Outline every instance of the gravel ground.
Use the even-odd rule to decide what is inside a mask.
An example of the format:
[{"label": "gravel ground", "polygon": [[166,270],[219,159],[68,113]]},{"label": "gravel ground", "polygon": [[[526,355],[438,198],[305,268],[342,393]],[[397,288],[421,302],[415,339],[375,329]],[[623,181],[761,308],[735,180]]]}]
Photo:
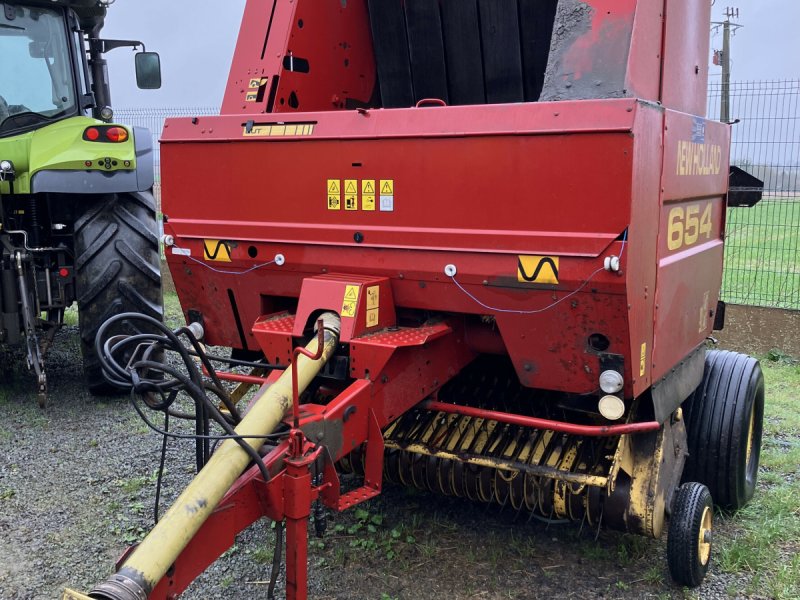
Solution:
[{"label": "gravel ground", "polygon": [[[666,569],[664,540],[651,540],[610,532],[595,533],[577,525],[547,525],[492,508],[392,487],[360,510],[330,517],[328,537],[312,543],[310,562],[310,597],[319,600],[393,599],[662,598],[738,598],[747,581],[713,570],[700,590],[688,593],[670,584]],[[20,368],[0,390],[0,599],[55,599],[66,585],[85,590],[105,578],[126,546],[143,535],[150,525],[161,438],[147,429],[124,398],[98,400],[88,395],[82,382],[77,327],[65,327],[47,358],[51,397],[49,407],[42,411],[36,404],[32,377]],[[273,541],[270,528],[261,522],[243,534],[228,553],[196,581],[183,597],[195,599],[266,597]],[[193,474],[193,445],[189,441],[169,444],[165,490],[167,504],[182,488]],[[722,520],[721,527],[735,527],[735,520]]]}]

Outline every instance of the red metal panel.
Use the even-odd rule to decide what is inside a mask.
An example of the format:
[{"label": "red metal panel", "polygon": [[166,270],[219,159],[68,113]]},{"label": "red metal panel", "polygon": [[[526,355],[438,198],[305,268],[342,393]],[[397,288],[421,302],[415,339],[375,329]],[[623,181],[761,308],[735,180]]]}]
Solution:
[{"label": "red metal panel", "polygon": [[707,1],[693,0],[666,0],[666,19],[661,101],[667,108],[699,116],[706,116],[707,104],[708,57],[709,56],[711,3]]},{"label": "red metal panel", "polygon": [[246,4],[229,75],[228,83],[222,105],[222,113],[254,113],[263,112],[265,100],[262,93],[261,102],[247,102],[246,97],[250,89],[250,83],[254,80],[259,82],[264,78],[271,77],[274,73],[274,62],[263,56],[265,43],[270,27],[274,8],[277,0],[249,0]]},{"label": "red metal panel", "polygon": [[626,88],[633,97],[655,101],[660,99],[660,95],[663,41],[664,28],[663,24],[664,0],[646,0],[637,2],[636,7],[626,79]]},{"label": "red metal panel", "polygon": [[638,396],[651,385],[649,356],[653,348],[653,330],[657,264],[657,233],[659,220],[661,189],[661,171],[663,163],[663,140],[664,112],[662,108],[652,104],[643,104],[639,107],[634,132],[634,176],[631,192],[631,217],[622,269],[627,285],[627,317],[630,330],[626,355],[626,382],[631,382],[632,388],[626,388],[626,395]]},{"label": "red metal panel", "polygon": [[[284,138],[284,143],[213,143],[165,144],[162,153],[164,169],[164,211],[180,236],[346,245],[354,244],[357,232],[364,246],[596,256],[627,226],[626,206],[631,175],[630,135],[610,132],[576,135],[498,136],[488,129],[473,137],[395,138],[394,128],[402,124],[391,120],[380,140],[306,138],[302,143]],[[329,181],[344,186],[347,181],[380,183],[390,179],[394,183],[392,211],[328,209]],[[489,107],[469,107],[473,110],[450,108],[403,111],[416,126],[407,130],[424,128],[432,116],[458,112],[458,119],[451,115],[451,132],[471,127],[465,120]],[[519,118],[556,120],[551,107],[528,105],[518,111]],[[196,179],[197,166],[211,161],[219,172],[238,173],[234,178],[212,177]],[[632,120],[633,105],[612,103],[615,112],[622,112],[616,123]],[[383,126],[384,114],[367,117],[373,127]],[[319,114],[320,123],[339,120],[335,113]],[[237,198],[221,210],[215,198]],[[570,132],[570,112],[565,113],[562,127]],[[363,208],[363,196],[358,189],[356,205]],[[585,210],[585,199],[590,197],[593,211]],[[592,109],[586,104],[574,114]],[[173,160],[173,150],[181,159]],[[307,165],[314,165],[312,176]],[[605,215],[600,221],[594,213]]]},{"label": "red metal panel", "polygon": [[729,126],[667,110],[663,185],[664,189],[659,228],[658,275],[652,377],[654,381],[663,376],[686,355],[689,349],[701,343],[711,331],[721,283],[725,202],[728,180]]}]

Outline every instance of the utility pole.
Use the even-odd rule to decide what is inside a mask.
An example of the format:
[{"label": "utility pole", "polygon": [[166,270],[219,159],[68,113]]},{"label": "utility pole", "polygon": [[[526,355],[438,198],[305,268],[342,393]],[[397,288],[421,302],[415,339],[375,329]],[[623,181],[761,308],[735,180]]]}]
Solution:
[{"label": "utility pole", "polygon": [[721,22],[713,22],[712,24],[716,26],[722,26],[723,30],[723,46],[722,51],[719,55],[719,59],[722,69],[721,95],[720,108],[720,122],[730,123],[730,85],[731,63],[730,46],[731,34],[743,26],[730,20],[734,18],[739,19],[739,12],[738,8],[727,7],[725,11],[725,21]]}]

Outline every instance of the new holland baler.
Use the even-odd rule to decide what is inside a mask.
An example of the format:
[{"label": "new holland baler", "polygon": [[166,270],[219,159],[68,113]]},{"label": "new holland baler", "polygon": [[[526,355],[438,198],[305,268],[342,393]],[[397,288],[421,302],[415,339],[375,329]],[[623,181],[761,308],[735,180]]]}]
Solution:
[{"label": "new holland baler", "polygon": [[[234,541],[234,535],[263,515],[287,525],[287,598],[306,598],[306,536],[313,502],[341,511],[379,494],[384,479],[437,492],[656,537],[668,528],[668,567],[676,582],[696,587],[709,569],[713,501],[734,510],[749,501],[756,484],[764,400],[763,379],[757,360],[735,353],[707,350],[707,339],[723,318],[720,290],[729,166],[729,126],[705,119],[710,6],[707,0],[248,0],[220,116],[168,120],[162,142],[165,236],[169,264],[185,315],[208,344],[232,347],[236,357],[262,357],[271,367],[268,379],[230,374],[219,377],[263,384],[247,416],[231,418],[238,438],[226,440],[155,528],[89,596],[110,600],[175,597]],[[344,470],[363,475],[362,486],[343,491],[338,474]]]}]

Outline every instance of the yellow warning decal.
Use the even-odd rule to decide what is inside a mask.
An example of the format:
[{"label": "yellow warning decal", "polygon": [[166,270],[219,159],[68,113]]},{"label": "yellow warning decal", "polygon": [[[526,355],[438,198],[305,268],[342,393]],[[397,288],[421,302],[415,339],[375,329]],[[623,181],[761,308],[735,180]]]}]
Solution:
[{"label": "yellow warning decal", "polygon": [[204,242],[204,258],[209,261],[226,262],[231,262],[231,248],[229,242],[218,240],[206,239]]},{"label": "yellow warning decal", "polygon": [[366,312],[366,327],[368,328],[377,326],[379,323],[379,308],[372,309],[368,309]]},{"label": "yellow warning decal", "polygon": [[355,317],[357,304],[359,295],[359,286],[355,285],[346,285],[341,312],[341,317]]},{"label": "yellow warning decal", "polygon": [[344,184],[345,204],[345,210],[352,211],[358,210],[358,180],[345,180]]},{"label": "yellow warning decal", "polygon": [[268,78],[264,77],[266,78],[252,78],[250,79],[248,87],[251,88],[258,88],[266,84],[268,80]]},{"label": "yellow warning decal", "polygon": [[245,100],[247,102],[256,102],[258,97],[258,91],[249,91],[246,93]]},{"label": "yellow warning decal", "polygon": [[367,211],[376,211],[376,181],[367,179],[362,181],[361,189],[362,195],[362,210]]},{"label": "yellow warning decal", "polygon": [[366,291],[367,295],[366,306],[367,309],[374,309],[379,307],[380,286],[369,286]]},{"label": "yellow warning decal", "polygon": [[530,256],[520,255],[518,258],[518,281],[523,283],[549,284],[553,285],[559,283],[559,257],[545,256]]},{"label": "yellow warning decal", "polygon": [[327,204],[328,210],[341,210],[341,182],[337,179],[327,179]]},{"label": "yellow warning decal", "polygon": [[641,347],[640,362],[640,367],[639,372],[640,378],[644,376],[646,371],[647,353],[647,343],[642,343]]},{"label": "yellow warning decal", "polygon": [[[309,136],[313,135],[315,125],[306,123],[278,123],[276,124],[266,124],[247,126],[243,127],[243,137],[288,137]],[[257,92],[252,92],[253,95],[257,96]],[[254,101],[256,99],[250,100],[248,96],[247,101]]]},{"label": "yellow warning decal", "polygon": [[[362,211],[373,211],[390,212],[394,210],[394,179],[385,180],[367,179],[327,179],[327,206],[329,210],[345,210],[353,212]],[[292,126],[286,124],[286,135],[290,135],[292,131]]]}]

